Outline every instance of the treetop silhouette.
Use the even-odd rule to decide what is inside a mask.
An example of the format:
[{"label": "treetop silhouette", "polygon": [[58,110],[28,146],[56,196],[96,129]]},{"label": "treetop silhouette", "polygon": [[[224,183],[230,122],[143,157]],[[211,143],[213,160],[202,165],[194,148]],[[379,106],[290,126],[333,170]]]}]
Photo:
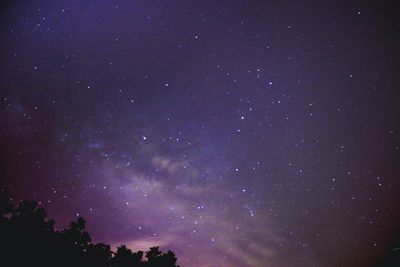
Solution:
[{"label": "treetop silhouette", "polygon": [[[77,220],[70,223],[69,227],[61,231],[54,230],[54,220],[46,220],[47,215],[45,210],[37,205],[37,203],[28,201],[21,201],[16,208],[8,201],[4,195],[0,194],[0,253],[3,263],[8,263],[9,266],[53,266],[70,267],[74,266],[107,267],[179,267],[175,254],[171,251],[164,253],[159,250],[159,247],[153,247],[145,253],[142,251],[133,252],[123,244],[117,248],[116,253],[111,250],[110,245],[99,243],[96,244],[92,243],[89,233],[85,230],[86,221],[80,217]],[[143,259],[144,254],[147,259],[145,262]]]}]

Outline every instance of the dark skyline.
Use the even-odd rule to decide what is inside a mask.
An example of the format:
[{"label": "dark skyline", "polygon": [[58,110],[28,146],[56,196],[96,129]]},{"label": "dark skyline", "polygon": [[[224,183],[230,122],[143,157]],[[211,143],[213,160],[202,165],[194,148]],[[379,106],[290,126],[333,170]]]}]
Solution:
[{"label": "dark skyline", "polygon": [[87,228],[94,240],[117,246],[123,243],[135,250],[157,245],[175,252],[181,265],[186,267],[323,266],[372,266],[391,249],[400,231],[399,166],[400,141],[399,98],[400,27],[396,6],[387,1],[381,3],[356,1],[70,1],[50,1],[8,2],[1,6],[0,96],[1,188],[16,200],[27,199],[38,201],[61,228],[79,215],[87,219]]}]

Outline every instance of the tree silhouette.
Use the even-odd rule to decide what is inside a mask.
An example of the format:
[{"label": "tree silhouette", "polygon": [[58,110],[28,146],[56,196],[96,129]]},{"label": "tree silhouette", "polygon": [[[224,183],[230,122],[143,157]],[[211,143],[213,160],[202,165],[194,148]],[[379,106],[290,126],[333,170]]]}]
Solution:
[{"label": "tree silhouette", "polygon": [[143,252],[141,251],[134,253],[124,245],[121,245],[121,246],[117,248],[117,252],[115,253],[111,263],[112,263],[111,267],[123,267],[144,266],[143,261],[142,263]]},{"label": "tree silhouette", "polygon": [[110,264],[112,257],[112,252],[110,246],[105,244],[100,243],[98,244],[89,244],[86,255],[86,262],[89,263],[85,265],[87,265],[99,267],[106,267],[110,266]]},{"label": "tree silhouette", "polygon": [[176,264],[177,258],[173,252],[162,253],[158,247],[153,247],[145,254],[148,261],[143,261],[144,251],[132,252],[130,249],[123,245],[117,248],[116,252],[111,251],[110,245],[100,243],[96,244],[91,243],[91,239],[89,234],[85,229],[86,221],[82,218],[78,218],[77,220],[70,223],[69,227],[61,231],[54,230],[54,220],[46,220],[46,211],[42,208],[38,207],[37,203],[28,201],[21,201],[16,209],[3,194],[0,194],[0,254],[2,262],[10,266],[57,266],[66,267],[79,266],[112,267],[180,267]]},{"label": "tree silhouette", "polygon": [[146,252],[147,264],[147,266],[152,267],[163,266],[168,267],[172,267],[176,266],[176,264],[177,258],[176,258],[174,253],[170,251],[166,253],[162,253],[159,249],[159,247],[151,247],[149,251]]}]

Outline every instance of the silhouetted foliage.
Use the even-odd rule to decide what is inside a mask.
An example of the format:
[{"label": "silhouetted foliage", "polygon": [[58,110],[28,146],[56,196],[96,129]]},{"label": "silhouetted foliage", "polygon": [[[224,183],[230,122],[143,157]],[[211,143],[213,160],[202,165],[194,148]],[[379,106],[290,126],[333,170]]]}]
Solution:
[{"label": "silhouetted foliage", "polygon": [[127,247],[123,245],[119,247],[118,246],[117,251],[112,259],[111,264],[112,267],[119,267],[140,266],[144,266],[143,261],[142,263],[143,252],[141,251],[134,253],[129,249]]},{"label": "silhouetted foliage", "polygon": [[143,261],[144,251],[133,252],[124,245],[119,246],[116,252],[111,251],[110,245],[100,243],[96,244],[91,243],[91,239],[89,234],[85,229],[86,221],[82,218],[78,218],[76,222],[71,222],[68,228],[58,232],[54,228],[55,220],[46,220],[47,215],[45,210],[37,206],[36,202],[21,201],[16,208],[0,193],[0,251],[1,263],[7,263],[7,266],[66,266],[70,267],[81,266],[106,267],[180,267],[176,264],[177,260],[173,252],[162,253],[158,247],[153,247],[145,254],[148,261]]}]

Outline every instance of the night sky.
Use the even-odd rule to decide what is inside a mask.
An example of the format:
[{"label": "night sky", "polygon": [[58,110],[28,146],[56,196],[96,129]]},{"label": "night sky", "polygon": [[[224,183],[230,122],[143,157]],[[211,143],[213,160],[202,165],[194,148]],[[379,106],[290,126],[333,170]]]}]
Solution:
[{"label": "night sky", "polygon": [[160,245],[162,250],[173,250],[184,267],[372,266],[390,250],[400,231],[400,101],[400,25],[395,7],[388,2],[370,1],[66,1],[10,1],[2,4],[0,14],[0,106],[1,189],[16,202],[22,199],[35,200],[45,208],[60,230],[80,215],[87,220],[87,228],[94,242],[103,242],[115,246],[125,244],[135,250]]}]

